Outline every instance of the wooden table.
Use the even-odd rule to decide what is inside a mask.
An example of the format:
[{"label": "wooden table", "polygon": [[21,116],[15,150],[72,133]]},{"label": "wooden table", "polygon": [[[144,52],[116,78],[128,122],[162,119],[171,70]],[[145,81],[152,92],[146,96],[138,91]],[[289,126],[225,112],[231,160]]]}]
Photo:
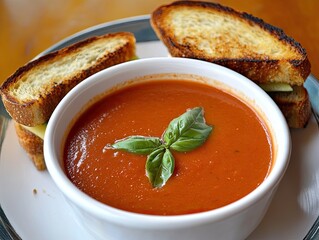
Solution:
[{"label": "wooden table", "polygon": [[[19,67],[56,42],[68,36],[88,27],[105,22],[117,19],[140,15],[148,14],[159,5],[171,2],[166,0],[78,0],[0,0],[0,82],[3,81]],[[292,0],[288,1],[268,0],[248,0],[244,1],[230,0],[219,0],[220,4],[227,5],[240,11],[245,11],[263,19],[267,22],[283,29],[286,33],[294,38],[306,48],[312,65],[312,73],[319,78],[319,19],[318,15],[319,5],[319,0]]]}]

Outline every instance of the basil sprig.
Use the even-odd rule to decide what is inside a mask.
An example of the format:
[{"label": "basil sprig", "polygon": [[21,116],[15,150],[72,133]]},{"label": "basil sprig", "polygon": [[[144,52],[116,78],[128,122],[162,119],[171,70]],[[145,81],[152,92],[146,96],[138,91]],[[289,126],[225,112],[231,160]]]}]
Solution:
[{"label": "basil sprig", "polygon": [[212,131],[213,127],[206,124],[205,121],[203,108],[199,107],[192,108],[180,116],[172,120],[163,135],[163,138],[138,136],[131,136],[115,142],[111,147],[114,149],[126,151],[131,153],[147,155],[146,167],[146,174],[150,181],[153,187],[159,188],[163,186],[172,175],[174,171],[175,161],[171,150],[182,152],[190,151],[202,145],[206,140]]}]

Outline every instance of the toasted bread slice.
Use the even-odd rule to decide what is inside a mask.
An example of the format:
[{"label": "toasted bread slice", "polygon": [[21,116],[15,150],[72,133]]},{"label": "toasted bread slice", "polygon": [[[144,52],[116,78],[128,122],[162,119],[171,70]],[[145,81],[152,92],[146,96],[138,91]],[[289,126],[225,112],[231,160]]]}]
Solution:
[{"label": "toasted bread slice", "polygon": [[194,58],[216,63],[237,71],[257,83],[262,83],[275,82],[301,86],[306,78],[310,73],[310,64],[305,50],[301,45],[278,28],[266,23],[262,20],[246,13],[237,12],[233,9],[214,3],[208,2],[186,1],[178,1],[171,4],[162,6],[155,10],[151,16],[151,24],[157,35],[167,47],[170,53],[174,57],[179,57]]},{"label": "toasted bread slice", "polygon": [[22,126],[16,122],[14,122],[15,129],[18,137],[19,142],[21,146],[26,152],[30,159],[31,159],[38,170],[44,170],[47,168],[46,167],[43,154],[43,141],[42,139],[26,129]]},{"label": "toasted bread slice", "polygon": [[305,88],[301,86],[293,86],[293,92],[273,92],[269,93],[269,94],[277,104],[280,109],[285,117],[290,128],[302,128],[306,126],[311,115],[311,106],[308,94]]},{"label": "toasted bread slice", "polygon": [[47,122],[56,106],[65,95],[70,90],[81,81],[93,74],[103,69],[113,65],[133,59],[135,56],[135,39],[133,33],[121,32],[92,37],[52,53],[50,53],[31,62],[20,68],[4,82],[0,89],[4,106],[13,119],[19,123],[28,126],[36,126]]},{"label": "toasted bread slice", "polygon": [[69,91],[80,82],[91,75],[103,69],[135,58],[135,37],[132,33],[120,32],[90,38],[39,58],[31,62],[20,68],[4,82],[0,89],[3,102],[8,112],[14,120],[15,127],[19,142],[28,155],[32,160],[38,170],[42,170],[46,169],[43,153],[43,139],[30,131],[24,126],[37,127],[47,122],[56,106],[67,93]]},{"label": "toasted bread slice", "polygon": [[198,59],[219,64],[238,72],[260,85],[278,84],[291,86],[293,91],[284,93],[274,92],[270,94],[285,116],[289,127],[294,128],[305,127],[311,115],[309,98],[306,90],[302,87],[305,80],[310,73],[311,66],[304,48],[292,38],[288,36],[280,29],[269,24],[258,18],[246,13],[242,13],[216,3],[193,1],[179,1],[159,7],[151,14],[151,24],[158,37],[166,46],[173,57],[182,57]]}]

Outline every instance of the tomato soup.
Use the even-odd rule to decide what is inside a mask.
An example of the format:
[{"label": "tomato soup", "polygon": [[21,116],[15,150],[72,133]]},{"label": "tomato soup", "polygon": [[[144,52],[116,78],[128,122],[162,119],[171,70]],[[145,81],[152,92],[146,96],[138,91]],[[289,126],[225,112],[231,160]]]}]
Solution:
[{"label": "tomato soup", "polygon": [[[81,190],[99,201],[116,208],[138,213],[157,215],[176,215],[202,212],[222,207],[243,197],[260,185],[267,176],[271,168],[273,158],[271,137],[265,124],[253,109],[235,97],[209,85],[197,82],[174,80],[152,80],[129,85],[112,92],[89,107],[75,122],[67,136],[64,147],[64,158],[65,170],[70,180]],[[153,188],[146,175],[145,166],[147,156],[134,154],[122,151],[107,148],[106,146],[126,137],[134,135],[161,137],[171,120],[183,114],[186,110],[195,107],[202,107],[207,124],[214,126],[213,131],[203,145],[189,152],[172,152],[175,159],[175,168],[172,176],[162,188]]]}]

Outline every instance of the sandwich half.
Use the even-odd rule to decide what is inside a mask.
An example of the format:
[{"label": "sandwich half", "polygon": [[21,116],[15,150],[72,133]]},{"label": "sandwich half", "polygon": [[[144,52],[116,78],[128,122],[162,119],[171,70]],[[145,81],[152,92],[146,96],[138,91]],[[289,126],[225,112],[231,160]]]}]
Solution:
[{"label": "sandwich half", "polygon": [[304,48],[292,38],[288,36],[280,29],[269,24],[258,18],[215,3],[194,1],[178,1],[158,8],[151,14],[151,24],[158,37],[166,46],[171,56],[198,59],[218,64],[231,69],[249,78],[269,93],[282,111],[290,128],[300,128],[306,126],[311,114],[311,109],[308,94],[302,84],[310,73],[310,63]]},{"label": "sandwich half", "polygon": [[15,126],[20,144],[24,148],[39,170],[45,169],[45,164],[43,154],[43,138],[46,124],[57,105],[70,90],[83,80],[95,73],[111,66],[134,59],[136,57],[135,38],[132,33],[124,32],[119,32],[98,36],[92,37],[46,55],[28,63],[20,68],[3,83],[0,89],[2,100],[7,111],[15,122]]}]

